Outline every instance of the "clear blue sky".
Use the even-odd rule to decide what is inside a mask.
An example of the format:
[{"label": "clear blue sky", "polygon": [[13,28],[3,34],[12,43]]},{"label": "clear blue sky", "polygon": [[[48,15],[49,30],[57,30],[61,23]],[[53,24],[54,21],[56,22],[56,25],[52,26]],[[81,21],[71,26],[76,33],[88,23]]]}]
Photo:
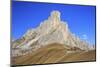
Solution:
[{"label": "clear blue sky", "polygon": [[13,1],[12,4],[12,38],[17,39],[21,37],[28,29],[37,27],[41,22],[42,21],[43,21],[48,18],[48,15],[49,17],[51,11],[56,10],[60,11],[61,12],[61,16],[62,20],[67,22],[69,26],[69,28],[71,31],[73,33],[78,36],[82,39],[84,39],[88,41],[90,43],[94,44],[95,42],[95,22],[96,24],[95,19],[96,21],[95,17],[96,7],[94,6],[87,6],[75,5],[71,5],[65,4],[67,5],[61,4],[55,4],[41,3],[27,2],[23,2]]}]

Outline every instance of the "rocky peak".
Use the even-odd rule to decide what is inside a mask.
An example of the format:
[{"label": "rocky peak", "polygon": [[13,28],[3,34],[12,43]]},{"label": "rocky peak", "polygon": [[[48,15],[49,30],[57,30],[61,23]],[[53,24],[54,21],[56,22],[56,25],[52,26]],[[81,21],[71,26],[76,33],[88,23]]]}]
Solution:
[{"label": "rocky peak", "polygon": [[56,11],[52,11],[49,18],[47,19],[50,20],[53,26],[57,26],[60,22],[61,20],[60,19],[60,15],[61,13],[60,12],[55,10]]},{"label": "rocky peak", "polygon": [[60,14],[62,14],[58,11],[52,11],[50,16],[54,21],[59,20],[60,22]]},{"label": "rocky peak", "polygon": [[74,33],[71,33],[69,27],[68,29],[68,25],[67,23],[62,21],[60,17],[61,13],[58,11],[54,11],[56,10],[52,11],[48,19],[42,22],[37,28],[28,30],[24,35],[22,38],[24,38],[24,40],[21,40],[21,42],[17,44],[17,42],[18,42],[20,41],[16,41],[13,45],[19,45],[16,47],[22,49],[20,50],[24,49],[28,48],[28,49],[32,48],[36,49],[41,47],[42,46],[43,46],[54,43],[59,43],[64,45],[65,46],[75,47],[79,48],[83,50],[87,50],[89,49],[88,44],[83,41],[81,41],[81,39],[77,37],[72,35]]}]

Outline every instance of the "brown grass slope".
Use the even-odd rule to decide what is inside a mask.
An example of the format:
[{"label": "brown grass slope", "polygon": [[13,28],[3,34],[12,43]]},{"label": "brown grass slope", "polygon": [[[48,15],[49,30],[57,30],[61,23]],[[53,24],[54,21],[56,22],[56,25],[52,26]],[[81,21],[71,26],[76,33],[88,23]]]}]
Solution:
[{"label": "brown grass slope", "polygon": [[[63,45],[61,44],[53,43],[55,44],[51,44],[47,46],[41,48],[34,52],[33,53],[18,57],[16,57],[12,58],[12,63],[17,65],[21,65],[34,64],[39,64],[54,63],[67,62],[82,61],[90,61],[95,60],[95,56],[96,58],[95,54],[95,50],[90,51],[86,52],[87,51],[81,51],[80,49],[76,48],[70,48],[68,45],[67,48]],[[71,51],[69,50],[76,51],[74,50],[79,50],[80,52],[71,53],[67,53],[67,51]]]}]

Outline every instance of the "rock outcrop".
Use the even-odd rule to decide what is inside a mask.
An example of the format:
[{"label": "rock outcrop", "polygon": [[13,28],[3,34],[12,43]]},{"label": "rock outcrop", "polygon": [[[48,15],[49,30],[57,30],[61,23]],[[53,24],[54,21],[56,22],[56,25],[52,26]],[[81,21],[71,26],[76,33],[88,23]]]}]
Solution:
[{"label": "rock outcrop", "polygon": [[12,45],[12,52],[13,56],[19,55],[22,53],[19,53],[24,51],[24,53],[32,50],[34,51],[40,48],[49,44],[56,43],[62,44],[66,47],[69,46],[74,48],[75,47],[76,47],[82,50],[89,50],[91,49],[88,43],[84,41],[83,41],[79,38],[74,35],[73,36],[73,32],[72,34],[69,28],[68,29],[68,24],[66,22],[62,21],[60,15],[62,14],[58,11],[52,11],[48,19],[43,21],[37,28],[33,29],[29,29],[19,40],[15,40]]}]

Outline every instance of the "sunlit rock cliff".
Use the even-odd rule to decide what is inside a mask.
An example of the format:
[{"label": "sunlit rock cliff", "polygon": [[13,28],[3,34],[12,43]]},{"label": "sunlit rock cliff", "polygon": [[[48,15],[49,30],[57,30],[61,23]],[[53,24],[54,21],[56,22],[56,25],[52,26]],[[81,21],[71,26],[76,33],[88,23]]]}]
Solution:
[{"label": "sunlit rock cliff", "polygon": [[75,33],[71,33],[71,32],[68,26],[67,22],[63,21],[61,18],[61,14],[60,12],[55,10],[56,11],[52,11],[50,15],[47,20],[42,21],[38,27],[34,29],[33,27],[33,29],[29,29],[20,39],[13,41],[12,46],[12,54],[13,56],[20,55],[23,53],[24,55],[30,52],[32,52],[38,50],[38,49],[48,45],[49,44],[56,43],[63,44],[67,49],[68,45],[70,48],[77,48],[81,50],[86,50],[86,51],[94,49],[95,48],[90,47],[88,43],[82,40],[78,37],[76,35],[72,35]]}]

